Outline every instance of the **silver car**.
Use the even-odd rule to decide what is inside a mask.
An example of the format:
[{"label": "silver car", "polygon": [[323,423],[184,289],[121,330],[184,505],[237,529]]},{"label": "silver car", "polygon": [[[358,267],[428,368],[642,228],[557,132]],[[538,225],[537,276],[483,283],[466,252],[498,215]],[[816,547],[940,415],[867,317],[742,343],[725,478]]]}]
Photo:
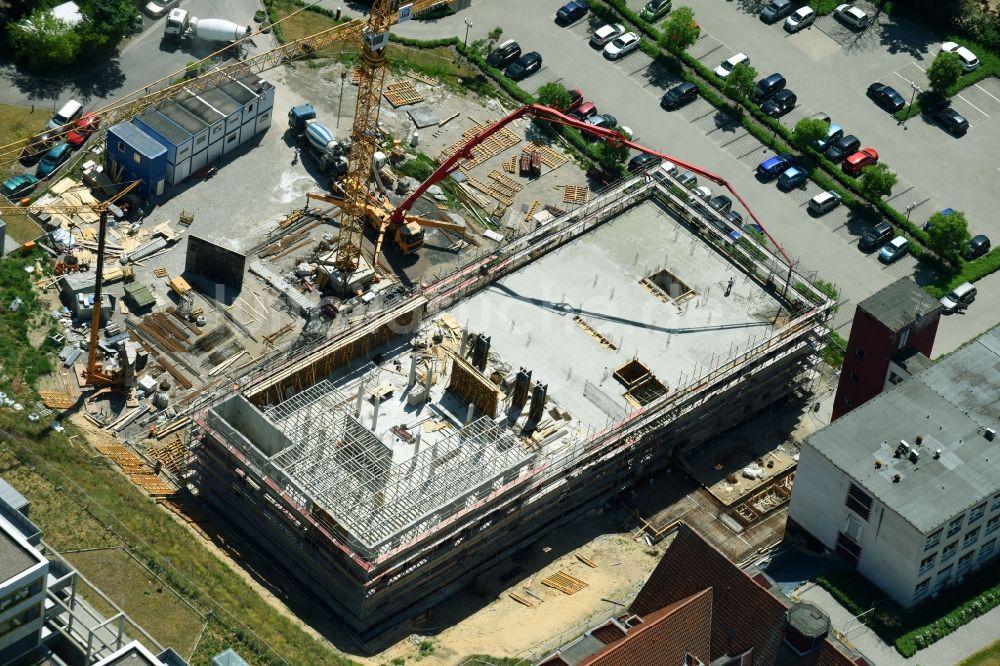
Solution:
[{"label": "silver car", "polygon": [[179,0],[151,0],[144,6],[144,10],[150,17],[157,18],[164,16],[171,9],[175,7],[179,4]]}]

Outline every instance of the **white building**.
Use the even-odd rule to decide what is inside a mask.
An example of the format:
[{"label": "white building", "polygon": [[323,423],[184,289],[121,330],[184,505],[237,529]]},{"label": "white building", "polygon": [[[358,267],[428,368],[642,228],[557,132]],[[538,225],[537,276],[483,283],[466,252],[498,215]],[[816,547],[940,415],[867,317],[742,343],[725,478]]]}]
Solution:
[{"label": "white building", "polygon": [[0,516],[0,664],[6,664],[34,649],[40,644],[45,620],[46,580],[49,570],[49,561],[34,548],[20,531],[5,519]]},{"label": "white building", "polygon": [[996,436],[1000,414],[1000,326],[956,352],[908,378],[811,436],[803,445],[790,504],[789,518],[847,561],[904,607],[912,606],[995,559],[1000,528],[1000,440]]}]

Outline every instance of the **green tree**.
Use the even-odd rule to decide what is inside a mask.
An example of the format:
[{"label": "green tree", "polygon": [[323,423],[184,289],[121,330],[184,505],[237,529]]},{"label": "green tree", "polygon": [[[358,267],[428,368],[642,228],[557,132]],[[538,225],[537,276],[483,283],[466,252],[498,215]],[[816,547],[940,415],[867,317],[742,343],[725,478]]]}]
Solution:
[{"label": "green tree", "polygon": [[940,94],[945,94],[947,90],[957,82],[963,71],[962,65],[956,54],[948,52],[941,52],[935,58],[931,65],[927,68],[926,73],[931,89]]},{"label": "green tree", "polygon": [[89,0],[85,9],[86,19],[78,28],[87,51],[97,51],[107,47],[114,47],[126,36],[130,33],[134,18],[136,14],[136,9],[132,0]]},{"label": "green tree", "polygon": [[758,76],[758,72],[750,65],[746,63],[741,63],[734,68],[724,80],[724,93],[731,98],[738,101],[743,101],[747,99],[754,89]]},{"label": "green tree", "polygon": [[952,263],[956,263],[965,249],[969,246],[970,238],[966,216],[964,212],[955,210],[948,214],[938,212],[931,216],[928,222],[928,247],[942,258]]},{"label": "green tree", "polygon": [[863,168],[859,185],[859,189],[863,196],[872,201],[877,201],[882,197],[890,194],[893,186],[897,183],[897,176],[889,170],[888,166],[884,163],[878,163],[873,165]]},{"label": "green tree", "polygon": [[668,20],[663,24],[659,43],[665,49],[675,54],[679,54],[694,44],[700,34],[700,28],[694,19],[694,12],[689,6],[680,6],[675,9]]},{"label": "green tree", "polygon": [[558,82],[551,82],[543,85],[538,89],[537,97],[540,103],[564,112],[568,109],[571,103],[571,99],[570,94],[567,88]]},{"label": "green tree", "polygon": [[818,118],[809,118],[808,117],[800,120],[796,125],[792,134],[792,141],[799,149],[815,148],[817,142],[826,139],[829,129],[829,123]]},{"label": "green tree", "polygon": [[8,25],[8,37],[15,60],[28,69],[37,72],[52,72],[72,64],[79,56],[82,46],[82,41],[79,33],[66,23],[54,17],[46,10],[39,8],[22,21]]},{"label": "green tree", "polygon": [[605,174],[607,174],[609,180],[615,180],[623,176],[625,171],[625,164],[629,156],[629,149],[625,144],[615,141],[603,141],[596,149],[598,163]]}]

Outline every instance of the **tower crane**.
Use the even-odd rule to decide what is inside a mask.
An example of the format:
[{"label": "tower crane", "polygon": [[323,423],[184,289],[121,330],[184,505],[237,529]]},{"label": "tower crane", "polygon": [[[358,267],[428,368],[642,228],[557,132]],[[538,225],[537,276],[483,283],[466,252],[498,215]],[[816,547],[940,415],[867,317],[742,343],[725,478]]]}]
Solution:
[{"label": "tower crane", "polygon": [[116,211],[115,202],[124,197],[141,183],[134,181],[124,186],[119,192],[105,201],[78,205],[51,205],[45,204],[29,206],[0,206],[0,214],[17,212],[26,213],[43,212],[74,215],[86,209],[97,213],[99,218],[99,228],[97,248],[94,301],[88,350],[88,358],[85,376],[87,386],[100,387],[119,384],[122,379],[121,371],[111,372],[97,362],[97,354],[100,324],[103,274],[104,254],[108,213]]}]

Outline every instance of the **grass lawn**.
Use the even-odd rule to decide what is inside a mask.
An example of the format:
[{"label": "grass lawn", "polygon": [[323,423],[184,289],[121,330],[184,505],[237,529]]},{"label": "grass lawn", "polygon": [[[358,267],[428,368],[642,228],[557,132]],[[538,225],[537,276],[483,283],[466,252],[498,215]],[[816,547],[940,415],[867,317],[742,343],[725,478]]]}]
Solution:
[{"label": "grass lawn", "polygon": [[1000,640],[961,662],[958,666],[1000,666]]},{"label": "grass lawn", "polygon": [[[201,618],[169,589],[160,584],[122,549],[110,549],[66,554],[66,559],[126,613],[163,645],[172,647],[184,657],[190,657],[204,622]],[[89,601],[96,595],[87,595]]]},{"label": "grass lawn", "polygon": [[[32,111],[31,107],[16,106],[0,104],[0,143],[5,144],[14,142],[32,135],[44,126],[48,119],[48,112],[43,108]],[[19,244],[38,238],[42,233],[42,229],[25,215],[17,214],[4,214],[3,219],[7,226],[6,234]],[[0,167],[0,181],[21,171],[18,164],[14,163]]]}]

